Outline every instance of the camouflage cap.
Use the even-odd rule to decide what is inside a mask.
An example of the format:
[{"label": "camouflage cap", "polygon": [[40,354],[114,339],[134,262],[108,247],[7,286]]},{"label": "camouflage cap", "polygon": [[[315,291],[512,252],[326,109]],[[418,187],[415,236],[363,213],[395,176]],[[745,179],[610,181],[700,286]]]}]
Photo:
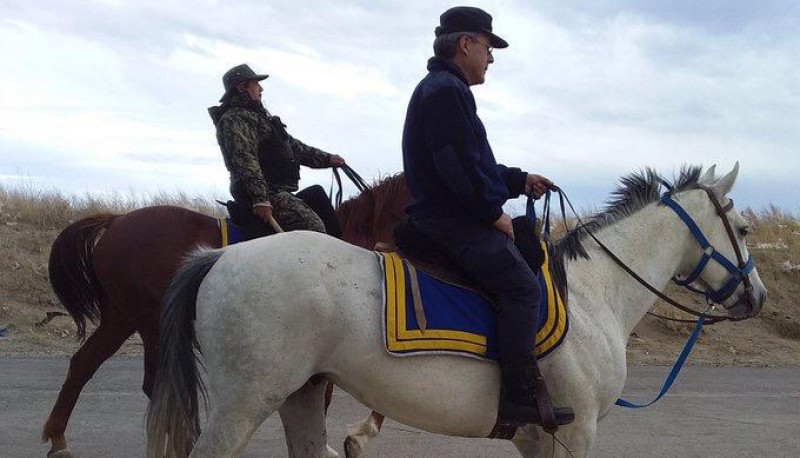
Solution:
[{"label": "camouflage cap", "polygon": [[257,80],[259,81],[268,78],[268,75],[261,74],[257,74],[246,64],[242,64],[234,67],[229,70],[223,75],[222,79],[225,91],[225,94],[221,100],[221,101],[240,83],[251,80]]}]

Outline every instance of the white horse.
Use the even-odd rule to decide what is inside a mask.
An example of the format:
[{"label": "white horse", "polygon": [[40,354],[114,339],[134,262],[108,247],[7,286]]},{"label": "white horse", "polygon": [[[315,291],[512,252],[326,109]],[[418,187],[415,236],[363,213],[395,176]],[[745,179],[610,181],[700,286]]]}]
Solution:
[{"label": "white horse", "polygon": [[[289,457],[323,457],[327,450],[323,401],[324,383],[319,383],[319,374],[332,381],[366,405],[399,422],[434,433],[465,437],[487,437],[495,425],[500,389],[500,374],[496,363],[446,355],[395,358],[383,349],[381,307],[383,297],[382,272],[375,254],[317,233],[293,232],[194,255],[182,268],[169,290],[164,309],[161,365],[147,415],[149,458],[182,457],[199,433],[191,457],[232,457],[242,450],[262,422],[277,410],[285,427]],[[577,415],[574,423],[559,429],[557,436],[577,458],[589,456],[599,422],[622,393],[626,378],[626,345],[629,334],[654,302],[655,296],[638,284],[580,231],[568,235],[561,247],[568,256],[587,253],[568,263],[570,331],[560,348],[540,362],[555,405],[573,406]],[[643,278],[660,289],[675,275],[690,275],[704,252],[673,210],[658,203],[659,178],[650,171],[626,177],[609,209],[590,222],[596,236]],[[713,197],[725,204],[738,172],[738,163],[732,172],[716,180],[712,169],[701,178],[699,168],[685,169],[672,196],[693,219],[713,246],[728,259],[736,259],[733,243],[748,260],[745,239],[748,224],[736,211],[724,211],[721,219],[712,203]],[[732,318],[756,315],[766,298],[766,291],[754,268],[721,304]],[[539,427],[529,426],[519,429],[512,440],[524,457],[567,456]],[[207,373],[210,416],[200,435],[198,392],[202,387],[193,353],[193,344],[199,346]],[[715,291],[728,284],[732,274],[712,261],[700,273],[695,283]],[[733,239],[725,228],[722,219],[729,218]]]}]

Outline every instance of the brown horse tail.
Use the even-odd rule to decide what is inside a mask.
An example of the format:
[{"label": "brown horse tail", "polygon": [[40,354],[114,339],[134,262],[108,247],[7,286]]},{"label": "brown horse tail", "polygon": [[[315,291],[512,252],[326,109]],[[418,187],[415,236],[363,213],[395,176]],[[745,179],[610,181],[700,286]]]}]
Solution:
[{"label": "brown horse tail", "polygon": [[209,271],[225,250],[199,250],[188,258],[174,276],[165,294],[162,306],[160,348],[161,354],[155,382],[147,412],[147,429],[148,435],[147,456],[153,458],[171,457],[182,458],[186,456],[200,433],[198,392],[202,395],[204,404],[207,408],[207,393],[198,370],[198,356],[193,349],[199,348],[194,329],[197,293],[201,283]]},{"label": "brown horse tail", "polygon": [[94,323],[100,318],[100,300],[104,293],[93,267],[93,253],[96,242],[101,233],[119,215],[101,214],[79,220],[63,230],[54,241],[49,258],[49,276],[51,285],[58,298],[72,317],[77,327],[77,334],[80,339],[85,339],[87,318]]}]

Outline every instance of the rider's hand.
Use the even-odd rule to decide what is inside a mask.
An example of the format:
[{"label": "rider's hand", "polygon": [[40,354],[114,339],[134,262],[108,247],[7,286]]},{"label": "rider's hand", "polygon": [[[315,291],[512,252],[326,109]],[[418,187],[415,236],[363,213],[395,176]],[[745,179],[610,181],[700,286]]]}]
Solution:
[{"label": "rider's hand", "polygon": [[330,167],[340,167],[345,165],[345,161],[344,158],[338,155],[334,154],[333,153],[330,157],[329,161]]},{"label": "rider's hand", "polygon": [[511,239],[514,240],[514,233],[512,221],[511,217],[507,214],[503,213],[493,224],[496,229],[505,234]]},{"label": "rider's hand", "polygon": [[525,194],[530,196],[532,192],[534,198],[537,199],[541,197],[553,184],[553,182],[547,178],[537,174],[529,173],[526,178],[525,187]]},{"label": "rider's hand", "polygon": [[254,205],[252,209],[253,212],[259,219],[268,224],[271,222],[269,220],[272,215],[272,206],[269,201],[265,201]]}]

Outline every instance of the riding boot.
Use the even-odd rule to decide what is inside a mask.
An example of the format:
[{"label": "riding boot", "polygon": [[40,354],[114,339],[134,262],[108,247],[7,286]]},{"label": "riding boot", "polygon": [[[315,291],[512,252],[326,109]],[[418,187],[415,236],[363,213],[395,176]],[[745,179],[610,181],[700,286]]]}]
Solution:
[{"label": "riding boot", "polygon": [[574,421],[575,415],[572,409],[568,407],[559,407],[553,408],[550,404],[546,386],[535,357],[531,355],[518,355],[513,357],[505,358],[501,361],[501,372],[503,389],[501,396],[498,423],[502,425],[513,426],[522,426],[528,424],[542,425],[547,432],[554,432],[559,425],[565,425]]}]

